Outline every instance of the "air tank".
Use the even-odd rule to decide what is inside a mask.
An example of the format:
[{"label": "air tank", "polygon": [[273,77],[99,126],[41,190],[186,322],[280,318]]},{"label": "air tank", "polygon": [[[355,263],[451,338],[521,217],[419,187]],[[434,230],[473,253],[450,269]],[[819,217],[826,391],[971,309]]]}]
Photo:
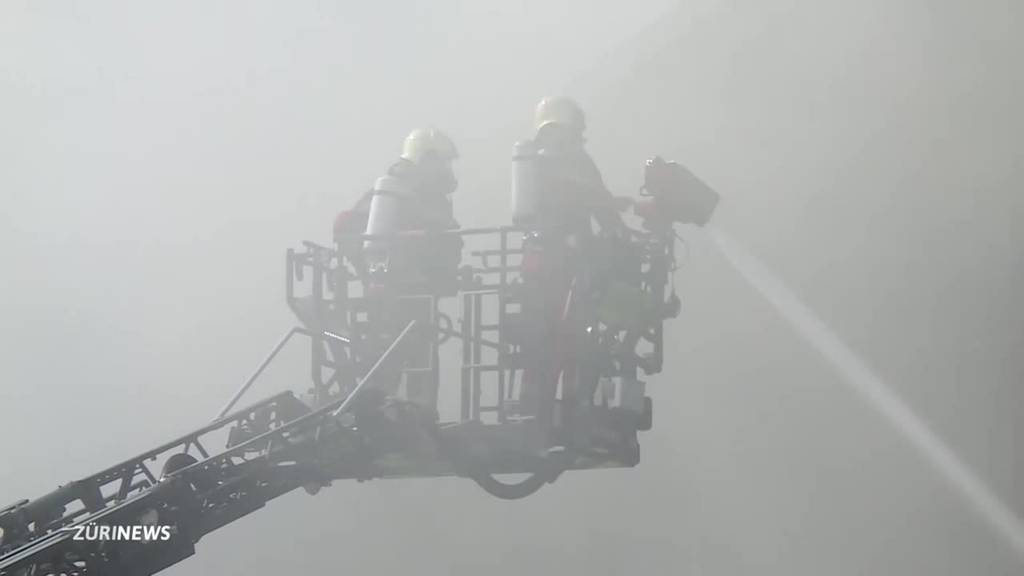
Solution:
[{"label": "air tank", "polygon": [[523,225],[529,225],[539,212],[541,207],[541,188],[540,159],[538,147],[532,140],[527,140],[516,143],[513,150],[512,201],[513,223],[518,226]]},{"label": "air tank", "polygon": [[[369,235],[385,235],[394,234],[400,231],[402,206],[405,198],[412,193],[408,184],[401,179],[387,174],[377,179],[374,186],[365,233]],[[387,240],[370,239],[365,242],[365,250],[379,252],[385,249],[389,244]]]}]

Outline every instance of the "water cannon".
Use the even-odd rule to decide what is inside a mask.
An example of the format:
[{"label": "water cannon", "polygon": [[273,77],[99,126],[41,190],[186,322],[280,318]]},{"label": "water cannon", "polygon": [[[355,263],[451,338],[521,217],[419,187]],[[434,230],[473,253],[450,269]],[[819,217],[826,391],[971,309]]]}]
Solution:
[{"label": "water cannon", "polygon": [[644,184],[641,190],[641,199],[634,204],[634,212],[643,219],[643,226],[650,231],[666,230],[675,223],[692,224],[703,227],[710,219],[720,199],[719,194],[712,189],[680,163],[667,161],[657,156],[646,162],[644,170]]}]

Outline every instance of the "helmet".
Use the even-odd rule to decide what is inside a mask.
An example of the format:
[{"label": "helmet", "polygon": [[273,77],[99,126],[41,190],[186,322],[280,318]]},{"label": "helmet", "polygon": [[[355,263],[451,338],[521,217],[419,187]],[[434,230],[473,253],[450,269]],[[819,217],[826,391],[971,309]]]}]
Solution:
[{"label": "helmet", "polygon": [[432,156],[445,163],[449,163],[458,157],[457,149],[451,139],[441,131],[433,128],[414,129],[404,140],[401,157],[415,164],[420,164],[427,156]]},{"label": "helmet", "polygon": [[582,110],[578,103],[568,97],[546,97],[538,103],[535,113],[534,125],[537,132],[546,126],[552,124],[559,124],[580,133],[585,129],[585,118]]}]

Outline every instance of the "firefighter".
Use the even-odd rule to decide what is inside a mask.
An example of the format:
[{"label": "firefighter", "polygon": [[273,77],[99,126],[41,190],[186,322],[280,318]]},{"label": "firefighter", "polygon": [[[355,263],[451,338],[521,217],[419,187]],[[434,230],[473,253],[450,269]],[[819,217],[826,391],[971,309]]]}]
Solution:
[{"label": "firefighter", "polygon": [[[599,170],[584,146],[585,115],[575,100],[563,97],[546,97],[536,107],[533,139],[517,144],[513,177],[514,223],[533,231],[524,245],[527,255],[524,260],[523,280],[526,287],[524,311],[527,334],[523,341],[523,353],[529,359],[521,398],[524,411],[535,419],[534,433],[528,449],[544,452],[551,438],[558,381],[562,382],[563,408],[579,404],[586,398],[587,385],[576,386],[589,377],[589,369],[578,361],[582,354],[579,339],[585,319],[580,308],[593,292],[588,261],[599,259],[593,223],[597,222],[603,237],[624,238],[627,230],[619,214],[617,202],[604,183]],[[571,414],[563,411],[563,416],[571,418]]]},{"label": "firefighter", "polygon": [[546,97],[537,104],[534,121],[535,137],[524,144],[540,159],[542,181],[535,188],[537,195],[532,206],[514,215],[515,224],[533,226],[550,231],[555,230],[565,234],[582,236],[581,241],[592,234],[592,219],[597,220],[603,233],[619,234],[625,229],[618,211],[617,202],[604,183],[600,171],[585,148],[585,117],[581,108],[574,100],[564,97]]},{"label": "firefighter", "polygon": [[[365,220],[365,233],[369,235],[390,235],[412,232],[437,232],[456,229],[460,227],[454,217],[451,196],[458,184],[452,165],[458,154],[452,140],[440,130],[428,128],[413,130],[405,140],[401,157],[376,183],[367,203],[363,197],[360,204],[368,204]],[[436,292],[438,282],[448,281],[444,274],[454,272],[461,258],[461,239],[452,235],[437,235],[424,240],[416,237],[368,240],[365,246],[373,269],[388,273],[391,284],[426,284],[429,291]]]},{"label": "firefighter", "polygon": [[[339,213],[334,222],[333,232],[335,240],[349,256],[361,261],[363,243],[353,241],[351,237],[366,233],[389,233],[413,230],[446,230],[460,227],[454,217],[450,196],[458,185],[452,165],[458,154],[453,141],[439,129],[427,128],[413,130],[404,141],[401,156],[388,169],[384,177],[379,179],[377,185],[364,193],[352,207]],[[373,201],[381,186],[402,188],[400,214],[380,214],[377,218],[390,219],[386,222],[370,222]]]},{"label": "firefighter", "polygon": [[437,297],[454,293],[463,242],[459,235],[442,233],[460,228],[453,214],[451,196],[457,187],[453,164],[458,155],[455,145],[446,134],[434,127],[413,130],[404,141],[401,157],[375,184],[373,189],[355,208],[361,210],[358,222],[353,216],[352,225],[364,224],[362,232],[369,236],[363,245],[368,273],[366,280],[371,298],[372,323],[381,336],[380,346],[384,346],[411,320],[417,320],[418,328],[401,350],[402,361],[386,367],[380,379],[380,388],[391,398],[396,397],[402,377],[401,368],[416,368],[404,371],[405,397],[428,422],[437,420],[438,366],[439,361],[435,325]]}]

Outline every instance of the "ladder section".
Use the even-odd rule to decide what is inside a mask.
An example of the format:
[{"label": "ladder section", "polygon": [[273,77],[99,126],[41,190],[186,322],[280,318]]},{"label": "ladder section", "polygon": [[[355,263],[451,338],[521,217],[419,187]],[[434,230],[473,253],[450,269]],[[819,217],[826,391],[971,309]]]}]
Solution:
[{"label": "ladder section", "polygon": [[[17,502],[0,510],[0,526],[4,538],[0,543],[0,576],[106,574],[152,574],[191,555],[199,538],[264,506],[266,502],[304,485],[314,491],[332,480],[331,472],[344,469],[346,477],[369,478],[373,471],[364,469],[359,432],[345,425],[337,416],[350,408],[355,397],[392,359],[415,325],[413,320],[402,330],[350,394],[312,410],[287,391],[230,414],[192,432],[86,478],[68,484],[38,499]],[[80,541],[72,538],[73,528],[89,525],[136,526],[149,520],[171,528],[176,536],[165,542],[103,541]],[[212,454],[205,447],[216,445],[218,436],[227,448]]]}]

